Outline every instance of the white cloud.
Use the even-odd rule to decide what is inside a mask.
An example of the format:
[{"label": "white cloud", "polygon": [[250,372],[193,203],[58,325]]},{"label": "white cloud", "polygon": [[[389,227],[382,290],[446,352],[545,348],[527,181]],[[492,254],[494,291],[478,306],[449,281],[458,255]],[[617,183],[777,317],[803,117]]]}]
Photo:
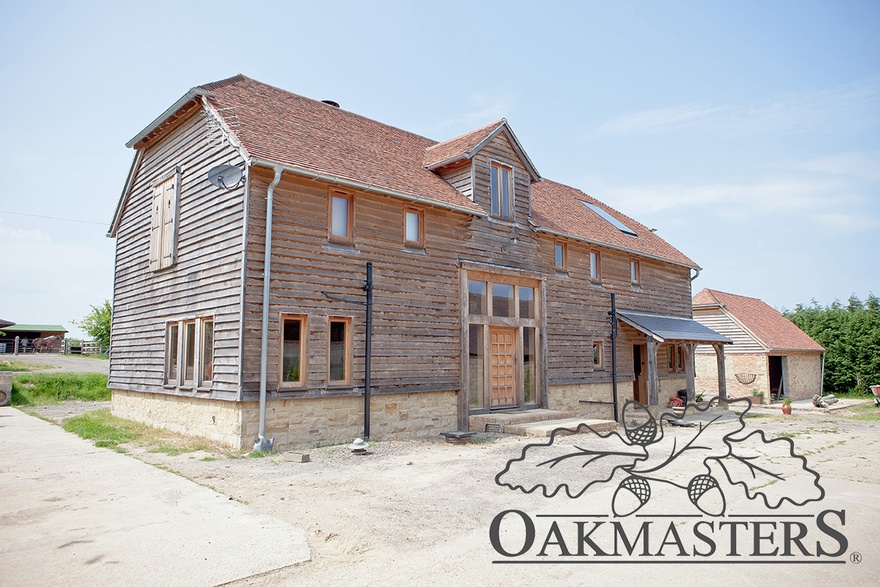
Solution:
[{"label": "white cloud", "polygon": [[469,99],[473,109],[438,122],[420,131],[429,136],[433,134],[439,134],[450,129],[455,129],[460,134],[502,118],[507,117],[515,110],[518,102],[514,94],[493,93],[483,91],[470,94]]},{"label": "white cloud", "polygon": [[42,230],[38,229],[27,230],[8,226],[5,224],[2,218],[0,218],[0,247],[7,251],[14,251],[22,247],[26,247],[30,244],[36,242],[48,242],[50,239],[49,235]]},{"label": "white cloud", "polygon": [[748,104],[720,104],[690,103],[630,113],[608,121],[599,128],[599,132],[610,135],[653,134],[691,131],[730,136],[738,136],[755,134],[790,135],[824,131],[843,131],[860,130],[877,123],[880,118],[880,79],[872,78],[831,88],[781,95],[762,103]]}]

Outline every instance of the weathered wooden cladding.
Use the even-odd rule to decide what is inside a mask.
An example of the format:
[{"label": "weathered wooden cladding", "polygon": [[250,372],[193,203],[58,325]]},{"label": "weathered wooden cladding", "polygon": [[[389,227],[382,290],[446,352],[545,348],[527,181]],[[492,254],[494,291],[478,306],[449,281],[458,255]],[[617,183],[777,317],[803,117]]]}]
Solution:
[{"label": "weathered wooden cladding", "polygon": [[[214,358],[213,381],[208,396],[233,400],[238,388],[238,350],[243,209],[242,187],[227,191],[212,186],[206,179],[210,167],[238,159],[236,152],[226,144],[221,143],[200,109],[195,109],[147,147],[136,174],[117,232],[116,267],[112,336],[114,351],[111,358],[110,387],[123,390],[175,393],[193,393],[164,386],[165,344],[166,325],[170,321],[212,316],[214,323]],[[153,183],[176,166],[181,169],[181,192],[178,224],[177,264],[171,269],[155,272],[149,270],[149,221]]]},{"label": "weathered wooden cladding", "polygon": [[[403,218],[405,202],[382,196],[352,191],[354,210],[353,245],[340,246],[328,243],[329,185],[284,174],[274,193],[270,303],[268,389],[279,390],[280,376],[281,315],[301,315],[307,318],[306,385],[300,388],[280,388],[282,394],[308,396],[347,393],[359,394],[363,385],[364,345],[364,285],[366,261],[373,262],[374,293],[372,383],[376,391],[433,391],[458,389],[460,340],[456,243],[464,239],[461,215],[430,207],[424,208],[426,240],[425,251],[408,251],[404,245]],[[249,253],[245,303],[245,391],[253,391],[258,387],[266,204],[265,195],[270,178],[269,170],[254,168],[251,183]],[[352,318],[352,363],[351,384],[344,387],[327,385],[328,322],[331,317]]]}]

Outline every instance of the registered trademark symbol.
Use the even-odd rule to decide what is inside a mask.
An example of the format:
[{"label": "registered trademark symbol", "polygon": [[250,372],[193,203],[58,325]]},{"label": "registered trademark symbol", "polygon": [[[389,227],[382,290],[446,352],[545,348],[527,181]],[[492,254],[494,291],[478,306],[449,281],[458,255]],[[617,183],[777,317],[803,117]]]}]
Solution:
[{"label": "registered trademark symbol", "polygon": [[850,558],[851,562],[857,564],[861,562],[862,558],[861,554],[858,552],[855,552],[851,553]]}]

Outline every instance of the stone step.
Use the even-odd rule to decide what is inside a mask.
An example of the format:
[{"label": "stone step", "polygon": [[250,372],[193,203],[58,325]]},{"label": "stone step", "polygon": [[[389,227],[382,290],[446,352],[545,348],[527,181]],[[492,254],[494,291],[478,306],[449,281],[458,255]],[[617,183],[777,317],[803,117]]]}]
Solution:
[{"label": "stone step", "polygon": [[541,409],[533,410],[514,410],[469,416],[469,430],[473,432],[499,431],[504,432],[508,426],[520,424],[562,419],[574,417],[574,413],[569,411]]},{"label": "stone step", "polygon": [[[587,424],[595,432],[606,432],[617,429],[618,425],[615,421],[572,417],[559,419],[525,423],[514,424],[504,427],[503,433],[524,436],[528,436],[549,437],[556,430],[575,430],[582,424]],[[583,429],[580,433],[592,433],[587,429]]]}]

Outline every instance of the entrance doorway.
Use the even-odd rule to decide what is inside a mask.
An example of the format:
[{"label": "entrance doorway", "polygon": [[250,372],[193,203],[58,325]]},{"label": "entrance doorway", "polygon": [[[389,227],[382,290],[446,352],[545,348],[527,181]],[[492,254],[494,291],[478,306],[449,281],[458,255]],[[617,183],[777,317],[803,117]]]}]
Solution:
[{"label": "entrance doorway", "polygon": [[517,328],[501,328],[491,327],[490,332],[490,408],[516,407],[517,403],[516,398],[516,340]]},{"label": "entrance doorway", "polygon": [[634,375],[633,386],[633,400],[641,403],[646,406],[648,402],[647,391],[647,345],[633,345],[633,371]]},{"label": "entrance doorway", "polygon": [[787,357],[779,356],[769,356],[769,372],[770,398],[774,400],[778,399],[784,396],[787,391],[786,386],[786,361]]}]

